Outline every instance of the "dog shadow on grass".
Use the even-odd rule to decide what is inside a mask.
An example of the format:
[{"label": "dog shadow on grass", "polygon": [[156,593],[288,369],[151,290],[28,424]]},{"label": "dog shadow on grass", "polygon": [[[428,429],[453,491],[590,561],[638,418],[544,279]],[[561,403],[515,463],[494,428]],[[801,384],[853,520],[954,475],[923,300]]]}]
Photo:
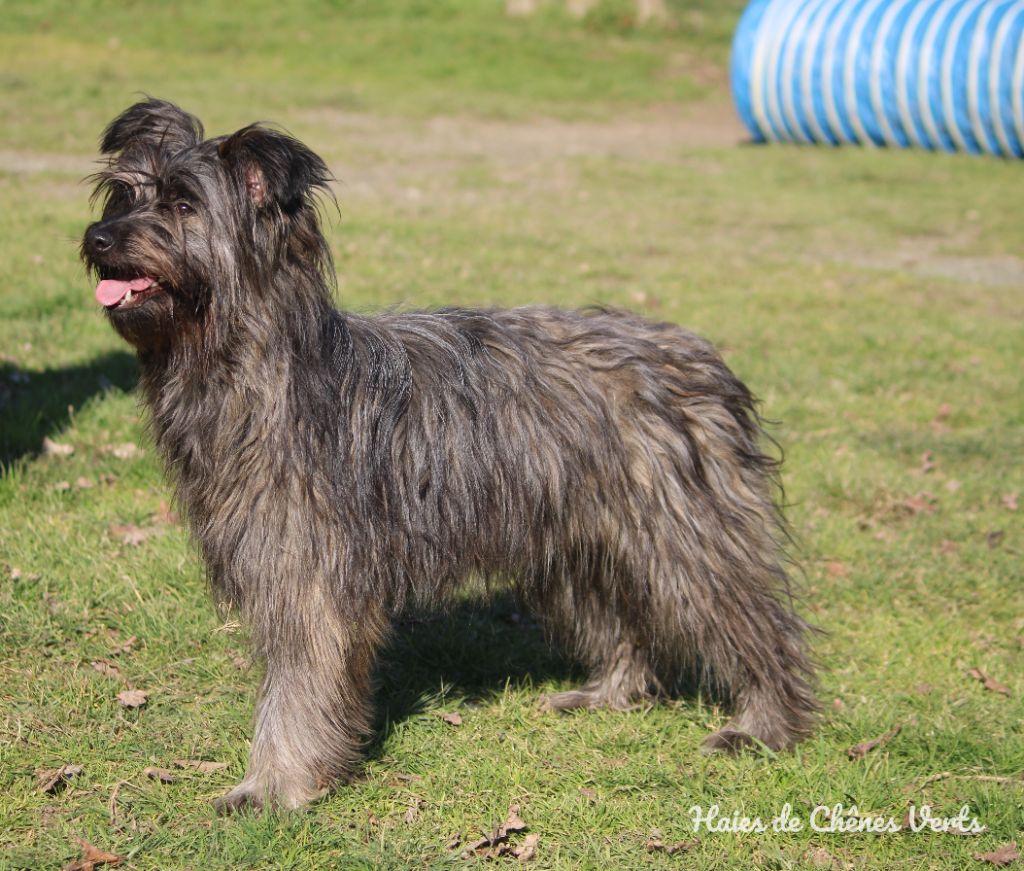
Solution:
[{"label": "dog shadow on grass", "polygon": [[423,713],[428,706],[457,703],[486,704],[501,695],[507,687],[539,686],[549,682],[582,681],[584,676],[579,667],[546,640],[543,630],[526,611],[520,609],[512,593],[503,591],[485,598],[475,596],[459,602],[443,612],[422,618],[408,615],[397,623],[393,638],[380,657],[377,729],[369,750],[371,757],[379,756],[387,738],[398,723]]},{"label": "dog shadow on grass", "polygon": [[128,391],[137,383],[135,357],[127,352],[111,351],[78,365],[38,370],[22,369],[0,358],[0,476],[5,475],[18,460],[42,453],[45,438],[56,438],[71,422],[73,414],[91,398],[113,387]]}]

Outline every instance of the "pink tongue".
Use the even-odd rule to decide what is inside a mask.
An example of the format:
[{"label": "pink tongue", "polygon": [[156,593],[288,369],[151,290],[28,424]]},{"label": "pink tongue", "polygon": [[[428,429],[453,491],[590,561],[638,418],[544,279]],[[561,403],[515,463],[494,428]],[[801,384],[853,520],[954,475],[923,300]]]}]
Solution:
[{"label": "pink tongue", "polygon": [[134,292],[144,290],[154,284],[154,280],[148,277],[141,277],[128,281],[108,279],[100,282],[96,288],[95,297],[100,304],[108,307],[118,304],[130,290]]}]

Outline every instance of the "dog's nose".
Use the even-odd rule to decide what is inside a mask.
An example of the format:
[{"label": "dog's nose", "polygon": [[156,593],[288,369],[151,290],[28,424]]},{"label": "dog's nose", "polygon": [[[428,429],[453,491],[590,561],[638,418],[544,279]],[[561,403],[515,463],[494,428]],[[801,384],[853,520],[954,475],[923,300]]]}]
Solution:
[{"label": "dog's nose", "polygon": [[105,253],[114,245],[114,236],[109,230],[101,227],[93,227],[88,231],[86,239],[88,248],[95,253]]}]

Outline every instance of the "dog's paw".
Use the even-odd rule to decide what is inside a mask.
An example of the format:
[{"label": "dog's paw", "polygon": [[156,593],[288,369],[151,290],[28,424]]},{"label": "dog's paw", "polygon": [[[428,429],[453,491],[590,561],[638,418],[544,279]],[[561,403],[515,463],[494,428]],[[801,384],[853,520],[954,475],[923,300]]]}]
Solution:
[{"label": "dog's paw", "polygon": [[247,779],[226,794],[214,800],[213,805],[218,814],[225,815],[246,812],[259,814],[266,809],[273,811],[290,811],[297,810],[324,796],[329,790],[298,782],[266,784],[256,780],[251,781]]},{"label": "dog's paw", "polygon": [[227,815],[242,812],[260,813],[264,806],[264,797],[255,793],[251,788],[242,783],[224,795],[219,797],[213,801],[214,808],[219,815]]},{"label": "dog's paw", "polygon": [[757,744],[756,740],[748,734],[735,728],[726,727],[708,736],[701,745],[701,752],[706,755],[717,753],[729,755],[735,755],[753,747]]},{"label": "dog's paw", "polygon": [[585,689],[577,689],[568,691],[551,694],[544,698],[541,707],[542,711],[568,711],[582,709],[592,709],[601,706],[600,701],[594,693]]}]

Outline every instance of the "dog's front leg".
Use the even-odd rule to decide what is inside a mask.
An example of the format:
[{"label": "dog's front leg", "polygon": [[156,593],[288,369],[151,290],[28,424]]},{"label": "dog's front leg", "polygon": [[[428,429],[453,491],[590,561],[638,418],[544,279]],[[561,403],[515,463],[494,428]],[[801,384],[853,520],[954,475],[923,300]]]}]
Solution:
[{"label": "dog's front leg", "polygon": [[308,601],[256,622],[253,629],[257,652],[266,661],[266,672],[257,705],[255,727],[247,773],[235,788],[214,802],[218,811],[225,814],[245,807],[295,809],[323,796],[334,784],[353,773],[372,723],[371,684],[376,651],[386,632],[387,622],[379,610],[365,609],[356,617],[341,621],[329,609]]}]

